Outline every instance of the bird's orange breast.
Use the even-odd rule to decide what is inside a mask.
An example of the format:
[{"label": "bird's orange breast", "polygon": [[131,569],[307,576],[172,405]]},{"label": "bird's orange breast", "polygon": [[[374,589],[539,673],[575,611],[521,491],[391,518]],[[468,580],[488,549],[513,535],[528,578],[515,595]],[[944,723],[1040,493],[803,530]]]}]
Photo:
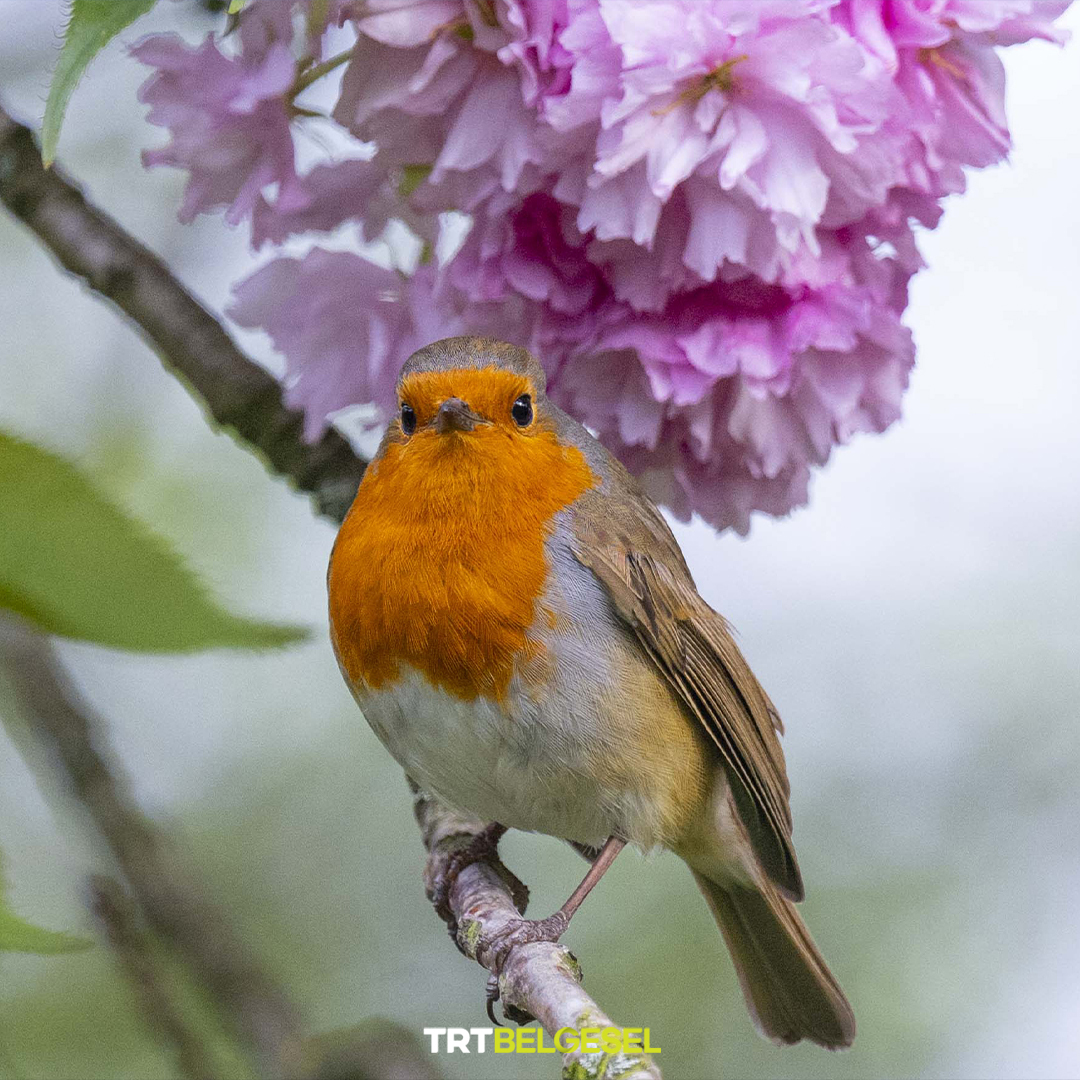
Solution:
[{"label": "bird's orange breast", "polygon": [[[431,429],[390,440],[381,456],[368,470],[335,544],[329,575],[331,633],[338,659],[353,684],[377,689],[396,680],[404,663],[421,670],[431,682],[468,701],[480,695],[503,699],[517,661],[533,660],[542,648],[528,636],[549,571],[544,549],[556,514],[597,482],[578,447],[561,445],[554,431],[538,420],[532,432],[517,432],[507,425],[492,422],[467,433],[438,434]],[[514,374],[488,371],[456,373],[452,393],[478,405],[486,395],[513,401],[514,387],[491,386],[492,379],[519,379]],[[437,383],[445,373],[422,376]],[[425,389],[437,395],[442,389],[436,384]],[[462,379],[478,381],[462,387]]]}]

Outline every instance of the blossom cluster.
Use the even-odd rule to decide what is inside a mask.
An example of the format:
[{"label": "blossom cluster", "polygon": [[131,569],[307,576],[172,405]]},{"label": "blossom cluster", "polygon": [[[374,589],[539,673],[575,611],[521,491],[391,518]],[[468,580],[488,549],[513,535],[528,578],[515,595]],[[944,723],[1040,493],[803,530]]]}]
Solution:
[{"label": "blossom cluster", "polygon": [[[902,320],[910,277],[922,267],[915,232],[938,224],[943,197],[963,191],[966,169],[1000,162],[1009,149],[999,48],[1036,38],[1063,40],[1055,24],[1065,0],[253,0],[241,16],[237,46],[209,39],[196,49],[167,34],[139,43],[134,55],[156,69],[140,93],[172,140],[145,161],[178,165],[191,173],[180,216],[223,208],[229,221],[249,220],[256,249],[356,221],[369,241],[401,221],[424,243],[424,259],[408,276],[352,253],[313,247],[302,258],[277,256],[237,287],[232,315],[240,325],[265,329],[286,357],[289,399],[306,410],[308,436],[318,436],[336,410],[364,401],[384,419],[393,410],[396,370],[414,347],[453,333],[489,333],[529,347],[546,366],[551,397],[590,427],[671,511],[746,531],[752,510],[781,514],[806,500],[810,470],[856,432],[881,432],[898,418],[915,353]],[[317,124],[296,101],[306,73],[330,69],[325,41],[344,26],[356,32],[331,118],[357,140],[357,155],[297,173],[293,140],[297,124]],[[452,210],[469,216],[465,240],[440,259]]]}]

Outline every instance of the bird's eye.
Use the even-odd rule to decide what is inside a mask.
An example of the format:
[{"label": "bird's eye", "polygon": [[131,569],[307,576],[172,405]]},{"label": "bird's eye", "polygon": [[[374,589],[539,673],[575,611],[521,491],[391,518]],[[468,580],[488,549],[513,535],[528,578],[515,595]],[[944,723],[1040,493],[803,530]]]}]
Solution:
[{"label": "bird's eye", "polygon": [[533,420],[533,409],[530,395],[525,394],[517,398],[513,404],[511,412],[516,423],[521,427],[527,426]]},{"label": "bird's eye", "polygon": [[414,410],[410,405],[403,403],[401,407],[401,411],[400,420],[403,433],[408,436],[414,434],[416,427],[416,415]]}]

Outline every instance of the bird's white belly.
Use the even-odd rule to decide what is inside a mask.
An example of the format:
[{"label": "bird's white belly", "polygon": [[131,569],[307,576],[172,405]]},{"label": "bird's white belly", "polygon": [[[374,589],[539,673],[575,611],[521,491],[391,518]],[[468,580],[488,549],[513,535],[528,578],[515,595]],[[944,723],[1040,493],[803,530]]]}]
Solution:
[{"label": "bird's white belly", "polygon": [[376,690],[358,688],[355,695],[371,727],[414,781],[459,810],[521,830],[540,832],[589,844],[598,844],[619,829],[619,814],[595,784],[590,766],[592,748],[556,717],[539,716],[532,707],[528,718],[494,701],[480,697],[468,702],[435,685],[417,670],[402,666],[399,680]]}]

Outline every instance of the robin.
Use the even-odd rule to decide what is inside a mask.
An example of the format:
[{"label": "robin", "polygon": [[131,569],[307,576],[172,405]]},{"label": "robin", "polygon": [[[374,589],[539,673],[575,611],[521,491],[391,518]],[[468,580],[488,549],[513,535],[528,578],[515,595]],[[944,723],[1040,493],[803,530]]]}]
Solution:
[{"label": "robin", "polygon": [[664,846],[686,861],[727,943],[750,1012],[764,1036],[787,1045],[805,1038],[831,1049],[848,1046],[856,1030],[851,1008],[793,906],[805,893],[791,838],[792,823],[779,716],[734,642],[728,623],[701,599],[670,528],[624,467],[586,430],[546,398],[544,369],[526,350],[494,340],[462,337],[438,341],[408,358],[397,385],[400,414],[390,423],[337,538],[328,573],[331,637],[341,669],[370,726],[413,780],[452,806],[492,823],[490,843],[511,827],[569,840],[594,863],[563,909],[545,921],[519,921],[500,944],[502,956],[522,941],[559,939],[573,913],[627,842],[643,850]]}]

